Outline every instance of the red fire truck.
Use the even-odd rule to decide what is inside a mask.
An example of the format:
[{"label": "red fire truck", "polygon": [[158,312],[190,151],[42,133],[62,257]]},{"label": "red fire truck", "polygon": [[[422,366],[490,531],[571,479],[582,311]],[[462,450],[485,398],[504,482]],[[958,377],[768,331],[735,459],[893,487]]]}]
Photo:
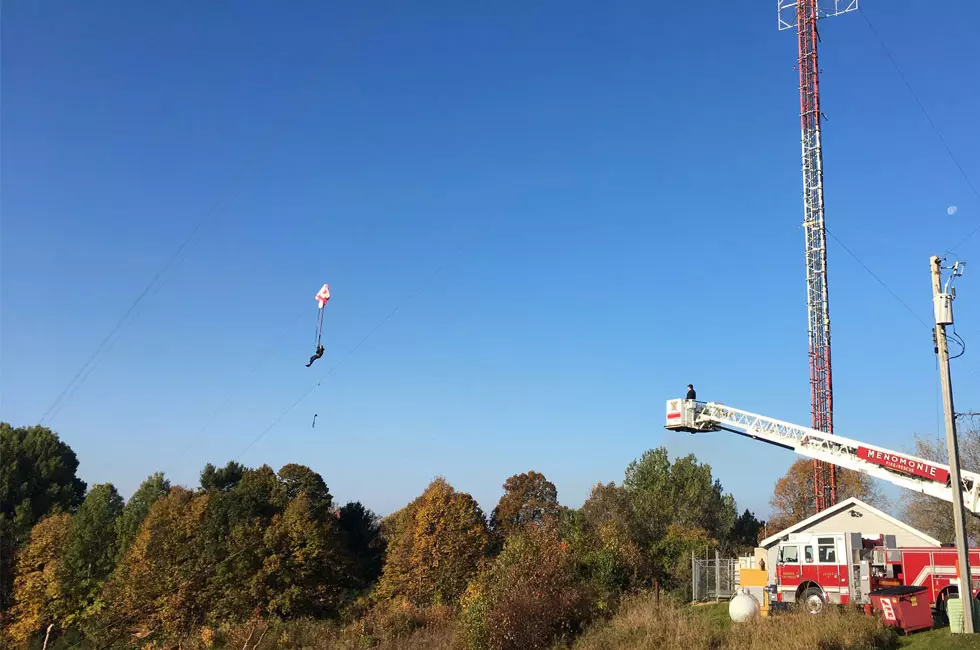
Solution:
[{"label": "red fire truck", "polygon": [[[866,537],[858,533],[793,533],[779,543],[775,571],[777,601],[803,603],[809,612],[817,613],[828,603],[862,605],[870,602],[869,592],[892,586],[923,586],[927,590],[923,593],[939,612],[944,612],[946,600],[950,594],[958,593],[956,549],[951,547],[896,548],[893,536]],[[970,566],[980,566],[980,549],[970,549]],[[973,596],[980,594],[980,575],[972,575]]]},{"label": "red fire truck", "polygon": [[[894,586],[925,586],[932,603],[942,612],[949,594],[958,592],[956,548],[896,548],[894,537],[867,539],[859,533],[795,533],[780,542],[776,574],[776,596],[779,601],[804,603],[810,611],[819,611],[827,602],[861,604],[869,602],[868,594],[875,589]],[[716,403],[684,399],[667,400],[665,429],[698,433],[724,430],[791,450],[802,456],[857,471],[948,502],[953,501],[953,489],[960,489],[965,509],[980,516],[980,473],[961,471],[960,486],[952,486],[948,467],[931,461]],[[969,555],[971,570],[972,594],[976,596],[980,587],[980,549],[971,549]]]}]

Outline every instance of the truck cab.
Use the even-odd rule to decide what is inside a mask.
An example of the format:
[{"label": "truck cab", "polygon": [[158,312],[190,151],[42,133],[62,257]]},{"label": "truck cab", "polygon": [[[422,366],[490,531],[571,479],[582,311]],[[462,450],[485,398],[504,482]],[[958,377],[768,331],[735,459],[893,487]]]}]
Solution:
[{"label": "truck cab", "polygon": [[820,613],[826,604],[862,604],[867,602],[867,594],[878,586],[879,580],[887,577],[886,572],[874,564],[874,548],[882,543],[894,542],[893,535],[868,539],[857,533],[827,532],[791,533],[778,544],[775,572],[777,601],[798,603],[812,613]]}]

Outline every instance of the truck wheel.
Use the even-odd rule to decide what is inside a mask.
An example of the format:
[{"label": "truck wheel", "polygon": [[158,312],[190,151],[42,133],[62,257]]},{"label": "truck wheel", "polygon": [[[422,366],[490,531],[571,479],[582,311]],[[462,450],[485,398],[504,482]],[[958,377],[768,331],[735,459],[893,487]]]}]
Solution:
[{"label": "truck wheel", "polygon": [[825,603],[822,592],[818,587],[810,587],[803,594],[800,602],[808,613],[815,615],[822,613],[824,608]]},{"label": "truck wheel", "polygon": [[944,588],[939,594],[935,603],[936,616],[939,622],[943,625],[948,624],[948,618],[947,609],[948,599],[952,596],[958,596],[958,590],[956,586]]},{"label": "truck wheel", "polygon": [[947,590],[940,591],[940,593],[935,603],[935,608],[937,612],[942,616],[946,616],[947,610],[947,601],[951,593]]}]

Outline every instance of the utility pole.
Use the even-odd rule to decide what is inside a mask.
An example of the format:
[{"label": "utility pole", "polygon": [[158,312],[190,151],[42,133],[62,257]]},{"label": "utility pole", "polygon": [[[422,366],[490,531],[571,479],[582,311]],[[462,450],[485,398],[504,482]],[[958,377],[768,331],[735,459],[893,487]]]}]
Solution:
[{"label": "utility pole", "polygon": [[936,350],[939,356],[939,363],[942,385],[947,447],[949,462],[953,501],[955,532],[959,572],[959,597],[963,604],[964,632],[970,634],[975,633],[973,613],[976,604],[972,596],[972,585],[969,561],[969,548],[965,525],[965,515],[960,476],[960,463],[955,424],[956,417],[952,394],[946,326],[953,323],[952,303],[956,292],[951,286],[954,279],[962,275],[964,263],[956,262],[950,269],[951,273],[944,287],[941,275],[943,268],[939,257],[933,255],[930,259],[934,308]]}]

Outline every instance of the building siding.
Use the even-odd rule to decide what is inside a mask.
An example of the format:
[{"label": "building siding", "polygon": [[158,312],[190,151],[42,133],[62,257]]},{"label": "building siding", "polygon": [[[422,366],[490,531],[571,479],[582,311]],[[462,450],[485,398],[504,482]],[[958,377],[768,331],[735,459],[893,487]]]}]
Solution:
[{"label": "building siding", "polygon": [[[927,546],[932,547],[937,546],[926,538],[905,529],[881,517],[873,511],[856,504],[849,508],[817,522],[800,532],[810,532],[814,533],[829,532],[861,533],[866,536],[889,535],[895,535],[896,546],[903,547]],[[860,517],[852,516],[852,512],[860,514]]]}]

